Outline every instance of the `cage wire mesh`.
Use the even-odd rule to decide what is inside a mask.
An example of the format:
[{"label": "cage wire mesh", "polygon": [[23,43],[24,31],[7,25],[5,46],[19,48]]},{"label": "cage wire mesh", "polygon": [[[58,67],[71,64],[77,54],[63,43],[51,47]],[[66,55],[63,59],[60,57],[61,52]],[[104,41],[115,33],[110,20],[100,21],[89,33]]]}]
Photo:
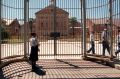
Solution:
[{"label": "cage wire mesh", "polygon": [[[1,58],[17,55],[24,55],[24,51],[27,50],[28,55],[30,51],[29,39],[29,35],[32,31],[33,32],[37,33],[40,45],[40,50],[39,55],[45,57],[43,56],[48,56],[50,57],[56,55],[62,57],[66,55],[71,55],[71,57],[76,57],[77,59],[77,56],[82,55],[83,51],[82,52],[83,34],[83,29],[81,21],[82,16],[81,11],[81,0],[56,0],[56,3],[54,3],[54,0],[28,0],[30,4],[25,4],[30,8],[26,10],[27,14],[26,19],[27,19],[26,26],[27,30],[26,31],[27,35],[26,36],[26,49],[24,49],[25,43],[24,34],[24,25],[25,27],[24,20],[25,20],[24,15],[24,0],[2,0],[1,7],[2,7],[1,14],[2,14],[1,19],[2,37],[1,42],[2,40],[1,49]],[[95,54],[98,55],[102,55],[102,53],[101,34],[107,23],[109,30],[112,30],[113,36],[113,43],[112,41],[113,47],[113,54],[114,56],[114,52],[118,49],[116,41],[116,37],[118,33],[118,30],[120,26],[120,7],[119,9],[120,4],[120,0],[112,0],[112,16],[110,14],[110,0],[86,0],[86,10],[85,8],[86,14],[86,51],[91,47],[90,42],[90,32],[94,31],[95,33]],[[49,36],[51,32],[58,32],[60,33],[60,37],[58,37],[55,39]],[[110,17],[112,17],[112,26],[110,28]],[[106,56],[110,56],[109,55],[106,50]],[[117,58],[119,59],[119,54]]]},{"label": "cage wire mesh", "polygon": [[[113,51],[111,51],[115,57],[115,52],[117,49],[116,41],[115,41],[118,30],[120,19],[120,10],[119,10],[120,8],[118,7],[120,2],[119,0],[111,0],[112,6],[112,8],[110,8],[110,0],[95,0],[89,1],[91,0],[86,0],[86,6],[87,4],[86,13],[86,26],[90,29],[86,31],[87,36],[86,38],[88,38],[87,41],[88,42],[89,42],[89,34],[92,30],[93,31],[95,32],[94,37],[95,35],[95,54],[100,55],[102,55],[103,51],[103,48],[101,43],[102,43],[101,35],[103,30],[104,30],[105,26],[106,23],[107,25],[107,26],[109,33],[112,31],[113,36],[111,36],[110,35],[110,40],[111,38],[112,37],[112,41],[114,42],[111,42],[109,39],[110,43],[111,43],[113,44],[112,49],[113,47]],[[89,49],[91,45],[88,43],[87,44],[86,42],[87,46],[86,45],[87,49]],[[110,27],[110,17],[112,17],[112,24]],[[109,54],[106,50],[105,52],[106,56],[109,56]],[[112,12],[110,13],[110,10],[112,10]],[[109,15],[111,14],[112,14],[113,15]],[[112,26],[112,29],[111,28]]]},{"label": "cage wire mesh", "polygon": [[[32,31],[37,33],[39,40],[41,47],[40,45],[40,50],[39,55],[41,55],[54,56],[55,54],[60,57],[66,56],[67,55],[71,55],[72,58],[73,56],[78,57],[75,55],[81,55],[81,49],[79,49],[81,46],[81,34],[80,36],[81,31],[80,22],[81,21],[80,16],[81,9],[80,8],[81,6],[79,5],[80,1],[81,0],[75,0],[73,4],[67,4],[68,2],[70,3],[73,1],[71,0],[66,0],[62,1],[60,0],[56,0],[56,3],[55,3],[50,0],[43,0],[39,1],[39,0],[36,1],[36,5],[34,5],[32,0],[28,0],[30,1],[29,4],[30,9],[29,10],[29,18],[33,19],[33,26]],[[52,32],[56,32],[60,33],[60,37],[57,37],[55,40],[52,36],[51,38],[50,35]],[[74,22],[74,26],[70,26],[73,24],[69,22],[72,21]],[[77,6],[75,5],[77,2]],[[41,3],[43,4],[38,4]],[[79,31],[80,29],[80,32]]]},{"label": "cage wire mesh", "polygon": [[22,28],[23,28],[22,26],[24,22],[24,0],[2,0],[2,4],[1,5],[2,9],[1,13],[2,17],[1,15],[1,20],[3,21],[1,25],[2,30],[3,29],[1,33],[2,33],[2,37],[1,40],[2,38],[1,51],[1,58],[7,57],[10,56],[19,55],[23,55],[24,48],[23,41],[24,43],[23,36],[24,34],[22,33],[24,33]]}]

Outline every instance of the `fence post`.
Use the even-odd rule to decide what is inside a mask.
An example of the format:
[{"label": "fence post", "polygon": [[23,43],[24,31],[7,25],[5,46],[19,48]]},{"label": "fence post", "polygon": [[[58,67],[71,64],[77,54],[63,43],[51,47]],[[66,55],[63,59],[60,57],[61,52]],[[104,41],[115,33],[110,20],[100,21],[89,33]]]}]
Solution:
[{"label": "fence post", "polygon": [[24,0],[24,58],[28,57],[27,56],[27,32],[26,34],[27,30],[27,0]]},{"label": "fence post", "polygon": [[[28,24],[27,25],[27,29],[29,29],[27,32],[28,34],[32,33],[30,31],[30,26],[29,21],[30,23],[29,14],[29,0],[27,0],[27,20]],[[30,37],[27,37],[27,42],[28,40],[27,45],[27,52],[26,52],[29,56],[29,51],[30,53],[29,48],[29,40],[28,42],[29,38]],[[30,35],[26,35],[28,36]]]},{"label": "fence post", "polygon": [[2,0],[0,0],[0,65],[1,63],[1,13],[2,12],[1,9],[2,11],[1,7],[2,9],[1,3],[2,5]]},{"label": "fence post", "polygon": [[[53,19],[53,31],[55,34],[56,30],[56,0],[51,0],[53,7],[53,15],[52,13]],[[57,54],[57,40],[55,36],[54,38],[54,56],[58,55]]]},{"label": "fence post", "polygon": [[109,13],[110,19],[109,17],[110,29],[110,37],[111,35],[110,44],[111,42],[110,47],[111,51],[110,54],[112,59],[113,57],[113,23],[112,10],[112,0],[109,0]]},{"label": "fence post", "polygon": [[[82,8],[83,8],[82,0],[81,1],[81,26],[82,28],[80,29],[84,29],[83,28],[83,18],[82,20],[83,16],[82,17],[83,12]],[[81,36],[81,52],[83,56],[83,36],[82,34]],[[83,34],[83,30],[82,31],[81,33]]]},{"label": "fence post", "polygon": [[82,18],[83,30],[83,56],[85,59],[86,55],[86,0],[81,0],[82,4]]}]

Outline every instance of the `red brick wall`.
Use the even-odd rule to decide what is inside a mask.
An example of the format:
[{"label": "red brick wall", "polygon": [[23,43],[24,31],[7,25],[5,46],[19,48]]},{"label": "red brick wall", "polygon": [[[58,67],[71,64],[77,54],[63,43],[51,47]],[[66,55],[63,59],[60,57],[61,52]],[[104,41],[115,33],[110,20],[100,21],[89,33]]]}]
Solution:
[{"label": "red brick wall", "polygon": [[[35,27],[35,31],[39,36],[43,36],[50,35],[51,31],[52,33],[54,29],[53,24],[53,13],[52,15],[53,11],[52,13],[51,8],[47,8],[49,9],[42,10],[42,11],[37,13],[36,16],[36,23],[35,21],[36,25]],[[69,21],[68,13],[60,9],[56,8],[56,26],[55,24],[56,30],[58,33],[59,31],[61,35],[67,35],[68,33],[68,26],[69,22],[68,19]]]},{"label": "red brick wall", "polygon": [[20,25],[17,20],[15,20],[8,26],[10,31],[10,35],[15,36],[15,35],[19,35],[19,30],[20,32],[19,28],[20,30]]}]

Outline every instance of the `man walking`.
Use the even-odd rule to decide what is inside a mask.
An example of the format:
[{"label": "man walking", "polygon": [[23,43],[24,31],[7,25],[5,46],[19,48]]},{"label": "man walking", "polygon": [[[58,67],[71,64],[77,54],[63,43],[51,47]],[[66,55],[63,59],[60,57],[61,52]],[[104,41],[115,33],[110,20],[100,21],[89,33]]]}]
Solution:
[{"label": "man walking", "polygon": [[110,52],[109,41],[109,33],[107,29],[107,28],[103,30],[102,35],[102,42],[103,50],[103,54],[101,55],[105,56],[105,51],[107,48],[107,50],[110,56]]},{"label": "man walking", "polygon": [[90,34],[90,40],[91,48],[86,52],[89,53],[90,53],[91,50],[93,55],[94,53],[95,55],[95,49],[94,38],[94,34],[93,30]]},{"label": "man walking", "polygon": [[117,55],[120,51],[120,30],[118,30],[117,41],[118,49],[115,53],[116,57]]}]

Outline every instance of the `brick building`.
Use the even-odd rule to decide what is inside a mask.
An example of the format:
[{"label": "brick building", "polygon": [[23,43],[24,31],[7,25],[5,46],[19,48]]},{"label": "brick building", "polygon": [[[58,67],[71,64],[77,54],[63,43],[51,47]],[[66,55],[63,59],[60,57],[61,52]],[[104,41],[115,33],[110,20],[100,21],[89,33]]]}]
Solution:
[{"label": "brick building", "polygon": [[[73,24],[75,25],[73,27],[70,21],[69,22],[69,29],[68,33],[69,31],[69,36],[72,36],[74,34],[74,36],[82,35],[81,34],[82,32],[81,23],[77,21]],[[73,33],[73,32],[74,32],[74,33]]]},{"label": "brick building", "polygon": [[[54,31],[53,22],[54,24],[53,17],[53,7],[55,6],[52,5],[50,5],[41,10],[35,13],[36,17],[35,26],[35,32],[40,36],[48,36],[50,33]],[[57,7],[56,8],[56,25],[55,25],[57,33],[58,32],[60,32],[60,35],[63,36],[68,34],[68,30],[69,20],[69,13],[64,10]]]},{"label": "brick building", "polygon": [[0,24],[4,26],[6,25],[6,21],[2,19],[1,19],[0,23],[1,22]]},{"label": "brick building", "polygon": [[17,19],[15,19],[7,26],[8,30],[7,30],[10,35],[15,36],[20,34],[20,25]]}]

